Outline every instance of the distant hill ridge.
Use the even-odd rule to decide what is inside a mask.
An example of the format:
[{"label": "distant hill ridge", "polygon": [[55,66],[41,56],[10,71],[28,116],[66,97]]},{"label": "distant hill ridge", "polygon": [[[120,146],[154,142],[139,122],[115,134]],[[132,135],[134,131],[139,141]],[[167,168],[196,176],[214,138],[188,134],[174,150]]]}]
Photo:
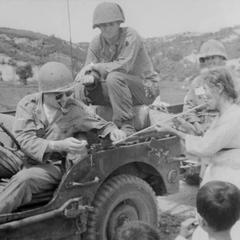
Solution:
[{"label": "distant hill ridge", "polygon": [[[188,32],[175,34],[162,37],[157,37],[145,39],[146,46],[154,65],[162,80],[180,81],[193,74],[197,71],[197,53],[200,45],[205,41],[212,38],[222,41],[226,48],[230,59],[234,65],[239,65],[240,51],[240,26],[236,26],[232,27],[224,28],[216,32],[210,33],[194,33]],[[73,43],[72,60],[71,57],[71,50],[69,42],[56,37],[54,35],[48,36],[44,34],[23,30],[7,28],[0,28],[0,65],[7,65],[14,66],[25,63],[29,63],[33,66],[38,66],[48,61],[60,61],[69,66],[73,65],[74,74],[78,72],[84,63],[87,51],[88,43]]]}]

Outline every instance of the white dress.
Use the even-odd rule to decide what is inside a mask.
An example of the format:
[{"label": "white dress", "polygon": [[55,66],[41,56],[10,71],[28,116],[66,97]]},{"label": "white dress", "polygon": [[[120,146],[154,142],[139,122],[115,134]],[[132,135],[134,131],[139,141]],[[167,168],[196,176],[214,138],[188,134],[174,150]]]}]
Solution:
[{"label": "white dress", "polygon": [[[199,226],[198,226],[194,232],[192,236],[191,240],[209,240],[209,237],[207,232],[203,230],[203,228]],[[230,231],[230,235],[232,239],[233,240],[239,240],[240,238],[240,221],[237,221]],[[177,240],[187,240],[187,239],[181,236],[178,236],[174,239]]]},{"label": "white dress", "polygon": [[240,105],[233,104],[220,116],[216,117],[212,124],[203,137],[197,136],[187,135],[185,142],[186,151],[190,154],[200,157],[204,157],[208,163],[208,166],[203,177],[202,185],[209,181],[216,180],[226,181],[234,184],[240,188]]}]

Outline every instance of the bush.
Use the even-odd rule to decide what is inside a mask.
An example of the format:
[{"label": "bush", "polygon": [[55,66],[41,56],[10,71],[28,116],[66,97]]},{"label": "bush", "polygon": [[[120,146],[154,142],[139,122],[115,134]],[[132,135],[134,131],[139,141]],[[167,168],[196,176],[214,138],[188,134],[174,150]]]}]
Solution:
[{"label": "bush", "polygon": [[25,64],[27,65],[17,67],[16,72],[16,73],[19,77],[20,81],[21,82],[25,85],[27,85],[27,79],[33,76],[33,73],[31,64]]}]

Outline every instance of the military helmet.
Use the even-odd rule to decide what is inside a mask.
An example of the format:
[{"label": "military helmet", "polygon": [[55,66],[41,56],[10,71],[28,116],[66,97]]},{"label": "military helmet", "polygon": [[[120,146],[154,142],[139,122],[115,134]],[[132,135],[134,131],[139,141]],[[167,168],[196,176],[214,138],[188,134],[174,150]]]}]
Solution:
[{"label": "military helmet", "polygon": [[64,64],[57,62],[49,62],[45,64],[40,68],[38,79],[39,83],[39,90],[44,93],[65,92],[71,89],[73,89],[73,79],[72,75],[70,71]]},{"label": "military helmet", "polygon": [[200,50],[199,55],[199,59],[208,57],[213,56],[220,56],[227,60],[227,55],[226,50],[223,44],[219,41],[214,39],[210,39],[202,44]]},{"label": "military helmet", "polygon": [[115,22],[124,22],[125,20],[124,14],[122,9],[117,3],[109,2],[105,2],[101,3],[95,8],[93,16],[93,28],[99,27],[98,26],[98,25],[106,23]]}]

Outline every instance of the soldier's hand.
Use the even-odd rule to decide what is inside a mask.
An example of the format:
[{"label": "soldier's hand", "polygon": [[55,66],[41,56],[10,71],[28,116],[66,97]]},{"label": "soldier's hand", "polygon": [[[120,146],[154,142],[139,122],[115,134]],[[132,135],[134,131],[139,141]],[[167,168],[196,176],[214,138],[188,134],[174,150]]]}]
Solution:
[{"label": "soldier's hand", "polygon": [[84,159],[88,156],[88,153],[87,148],[83,148],[81,152],[71,152],[67,153],[67,160],[71,162],[72,164],[76,164],[83,160]]},{"label": "soldier's hand", "polygon": [[126,137],[126,133],[122,130],[118,129],[114,129],[110,134],[110,139],[114,142],[124,140]]},{"label": "soldier's hand", "polygon": [[77,75],[75,79],[75,82],[82,82],[84,77],[86,76],[87,72],[89,72],[93,70],[93,64],[91,63],[87,65],[82,68],[81,70]]},{"label": "soldier's hand", "polygon": [[87,150],[86,148],[87,142],[86,140],[79,140],[75,138],[71,137],[63,140],[53,141],[50,142],[50,147],[52,151],[57,151],[62,152],[62,151],[74,153],[79,153],[83,152]]},{"label": "soldier's hand", "polygon": [[82,84],[86,86],[89,86],[94,85],[95,82],[94,77],[93,75],[87,75],[83,76],[82,80]]},{"label": "soldier's hand", "polygon": [[98,64],[94,64],[92,67],[93,70],[97,71],[100,75],[102,79],[105,79],[107,75],[108,72],[107,72],[101,63],[96,63]]}]

